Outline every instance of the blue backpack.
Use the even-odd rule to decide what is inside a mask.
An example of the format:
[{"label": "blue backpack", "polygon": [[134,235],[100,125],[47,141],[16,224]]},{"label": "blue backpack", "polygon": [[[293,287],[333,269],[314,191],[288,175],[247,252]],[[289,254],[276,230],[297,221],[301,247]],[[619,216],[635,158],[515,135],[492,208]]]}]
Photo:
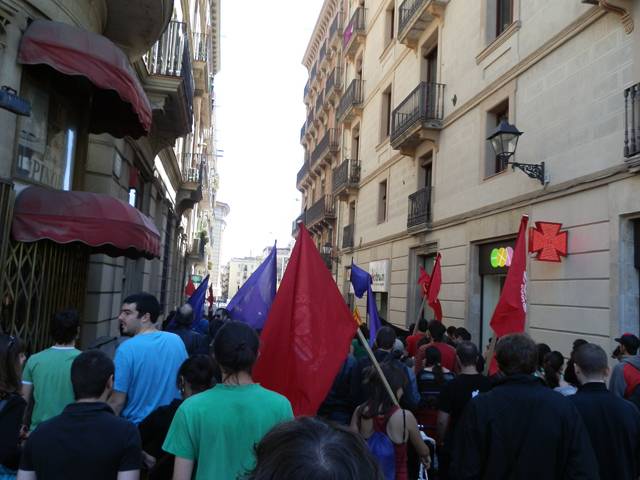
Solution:
[{"label": "blue backpack", "polygon": [[[387,424],[390,417],[397,410],[392,410],[385,418],[384,424],[381,429],[377,429],[374,422],[374,432],[367,440],[367,445],[370,451],[377,461],[385,479],[386,480],[395,480],[396,476],[396,468],[395,445],[386,433]],[[403,413],[403,437],[406,426],[406,418],[404,410]]]}]

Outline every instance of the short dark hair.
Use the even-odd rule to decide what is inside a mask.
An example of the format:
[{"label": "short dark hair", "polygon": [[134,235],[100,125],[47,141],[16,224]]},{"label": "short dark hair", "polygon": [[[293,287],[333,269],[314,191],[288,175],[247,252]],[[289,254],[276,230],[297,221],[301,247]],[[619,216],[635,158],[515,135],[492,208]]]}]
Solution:
[{"label": "short dark hair", "polygon": [[495,354],[500,370],[507,376],[518,374],[531,374],[536,370],[537,360],[537,348],[535,342],[526,334],[519,333],[506,335],[498,340]]},{"label": "short dark hair", "polygon": [[123,303],[130,304],[136,304],[136,309],[138,312],[138,319],[148,313],[152,323],[156,323],[160,314],[160,305],[156,297],[146,292],[141,292],[139,293],[130,295],[123,300]]},{"label": "short dark hair", "polygon": [[21,386],[21,368],[19,360],[20,356],[25,350],[25,345],[18,337],[5,334],[0,334],[0,393],[15,393],[20,392]]},{"label": "short dark hair", "polygon": [[66,309],[54,314],[51,321],[50,330],[52,336],[55,342],[59,344],[67,344],[73,341],[77,337],[80,322],[79,315],[76,309]]},{"label": "short dark hair", "polygon": [[378,349],[390,350],[393,348],[395,341],[397,337],[395,332],[392,327],[384,326],[377,331],[375,342]]},{"label": "short dark hair", "polygon": [[456,334],[457,328],[454,326],[450,326],[446,328],[446,333],[451,337],[452,337]]},{"label": "short dark hair", "polygon": [[[225,308],[220,307],[215,310],[213,314],[214,317],[219,315],[221,320],[226,320],[231,318],[230,312]],[[219,312],[221,313],[218,315],[218,311]]]},{"label": "short dark hair", "polygon": [[428,327],[428,323],[426,319],[423,318],[419,320],[417,326],[418,331],[425,332],[426,332]]},{"label": "short dark hair", "polygon": [[456,336],[462,340],[465,341],[471,341],[471,335],[469,331],[466,328],[462,327],[458,327],[456,330]]},{"label": "short dark hair", "polygon": [[281,423],[268,432],[255,448],[256,466],[244,479],[249,480],[280,480],[296,478],[303,478],[307,480],[326,480],[330,479],[353,480],[365,479],[384,480],[377,462],[362,439],[345,427],[329,423],[316,417],[301,417],[292,421]]},{"label": "short dark hair", "polygon": [[476,366],[479,354],[479,350],[475,344],[469,341],[462,341],[457,345],[456,350],[456,354],[459,359],[462,366]]},{"label": "short dark hair", "polygon": [[574,360],[575,363],[585,375],[590,376],[605,373],[608,367],[608,360],[606,352],[598,345],[590,343],[586,343],[578,348],[575,353]]},{"label": "short dark hair", "polygon": [[229,321],[224,324],[217,333],[213,343],[213,351],[216,362],[226,370],[232,373],[242,372],[240,371],[250,372],[258,356],[259,342],[258,336],[254,329],[242,322],[236,321]]},{"label": "short dark hair", "polygon": [[537,353],[537,365],[538,369],[542,369],[544,366],[544,360],[546,355],[551,352],[551,348],[547,344],[543,343],[538,343],[537,345],[536,343]]},{"label": "short dark hair", "polygon": [[71,380],[75,398],[77,400],[89,398],[96,398],[100,396],[106,388],[109,377],[114,374],[114,363],[105,353],[99,350],[89,350],[82,353],[75,358],[71,366]]},{"label": "short dark hair", "polygon": [[436,320],[431,320],[428,325],[428,329],[434,342],[442,342],[446,329],[444,325],[440,322]]},{"label": "short dark hair", "polygon": [[190,357],[182,363],[178,372],[178,383],[181,376],[189,384],[194,392],[202,392],[212,387],[214,382],[215,366],[211,356],[204,354],[197,354]]}]

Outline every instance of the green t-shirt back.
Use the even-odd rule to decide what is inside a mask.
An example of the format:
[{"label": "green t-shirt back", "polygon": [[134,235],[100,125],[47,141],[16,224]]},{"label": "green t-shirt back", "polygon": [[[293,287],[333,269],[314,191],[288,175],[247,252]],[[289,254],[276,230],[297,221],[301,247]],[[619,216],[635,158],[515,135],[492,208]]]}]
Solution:
[{"label": "green t-shirt back", "polygon": [[272,427],[281,422],[291,420],[293,415],[290,403],[285,397],[255,384],[235,386],[221,384],[185,400],[177,411],[163,446],[163,450],[180,457],[193,460],[197,462],[195,480],[231,480],[255,466],[255,460],[253,448]]},{"label": "green t-shirt back", "polygon": [[75,401],[70,376],[71,365],[74,359],[81,353],[79,349],[63,347],[52,347],[31,356],[26,363],[23,373],[23,383],[33,385],[34,408],[32,413],[30,430],[33,431],[40,423],[60,414],[67,405]]}]

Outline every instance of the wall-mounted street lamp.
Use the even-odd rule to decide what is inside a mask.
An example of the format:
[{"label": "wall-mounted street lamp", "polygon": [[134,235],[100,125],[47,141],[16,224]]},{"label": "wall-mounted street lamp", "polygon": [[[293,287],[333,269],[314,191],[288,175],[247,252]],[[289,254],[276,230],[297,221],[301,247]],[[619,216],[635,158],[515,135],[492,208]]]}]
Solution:
[{"label": "wall-mounted street lamp", "polygon": [[491,145],[496,156],[503,165],[511,165],[513,169],[518,168],[530,177],[539,180],[543,186],[546,182],[545,175],[545,166],[544,162],[537,164],[528,164],[509,161],[515,153],[519,137],[523,134],[513,125],[509,124],[506,120],[502,120],[493,132],[487,138]]}]

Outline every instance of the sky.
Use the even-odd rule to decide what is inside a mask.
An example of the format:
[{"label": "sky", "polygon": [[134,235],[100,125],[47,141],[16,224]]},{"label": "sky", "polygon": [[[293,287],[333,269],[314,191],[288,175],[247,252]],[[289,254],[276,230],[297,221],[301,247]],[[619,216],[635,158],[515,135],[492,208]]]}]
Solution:
[{"label": "sky", "polygon": [[226,219],[227,225],[223,234],[221,260],[224,265],[230,258],[259,254],[277,238],[279,248],[286,246],[292,241],[291,226],[300,211],[300,194],[296,188],[296,175],[303,163],[304,151],[300,143],[300,128],[307,117],[302,94],[308,76],[302,60],[322,5],[322,0],[282,0],[271,2],[260,0],[222,0],[221,25],[221,70],[215,78],[217,133],[217,150],[223,150],[223,156],[217,158],[221,184],[216,200],[230,204],[230,213]]}]

